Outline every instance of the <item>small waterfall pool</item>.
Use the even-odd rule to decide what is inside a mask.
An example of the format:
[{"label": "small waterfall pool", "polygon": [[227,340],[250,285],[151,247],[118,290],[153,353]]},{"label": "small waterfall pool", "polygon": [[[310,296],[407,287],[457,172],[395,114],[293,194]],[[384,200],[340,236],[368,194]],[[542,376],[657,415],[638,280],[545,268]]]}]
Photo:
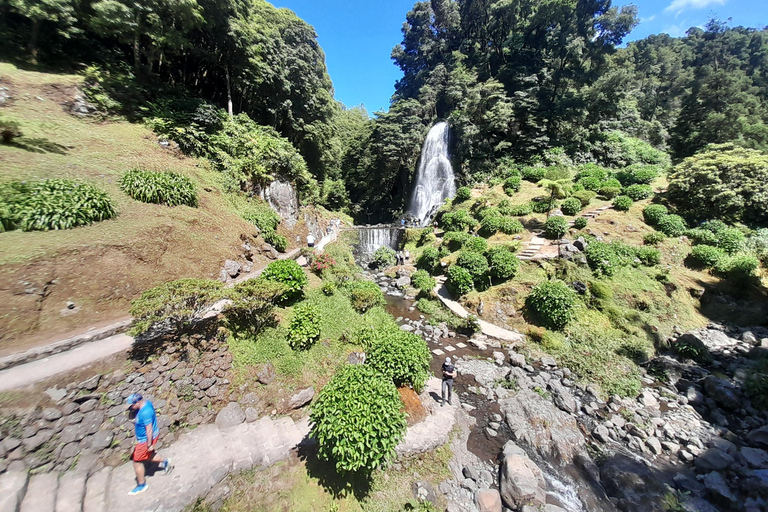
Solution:
[{"label": "small waterfall pool", "polygon": [[449,149],[450,137],[450,128],[447,122],[439,122],[430,129],[425,140],[422,150],[414,188],[412,192],[407,212],[409,216],[415,218],[420,226],[426,226],[446,199],[455,197],[456,191],[455,178],[450,159]]}]

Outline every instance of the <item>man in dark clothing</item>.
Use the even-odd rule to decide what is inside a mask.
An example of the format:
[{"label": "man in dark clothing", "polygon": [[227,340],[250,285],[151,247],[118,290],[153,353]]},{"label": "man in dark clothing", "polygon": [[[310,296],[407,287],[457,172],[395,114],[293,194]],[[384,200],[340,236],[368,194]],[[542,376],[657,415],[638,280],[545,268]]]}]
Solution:
[{"label": "man in dark clothing", "polygon": [[451,405],[453,383],[457,373],[455,366],[452,363],[450,357],[446,357],[445,361],[442,366],[442,401],[441,406],[444,406],[446,401],[446,393],[447,395],[447,402]]}]

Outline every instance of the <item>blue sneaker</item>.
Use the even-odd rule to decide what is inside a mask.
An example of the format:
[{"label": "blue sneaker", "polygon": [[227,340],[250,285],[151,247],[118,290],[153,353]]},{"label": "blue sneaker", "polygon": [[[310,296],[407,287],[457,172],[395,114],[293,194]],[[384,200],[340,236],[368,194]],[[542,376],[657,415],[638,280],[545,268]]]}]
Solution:
[{"label": "blue sneaker", "polygon": [[148,484],[145,482],[144,484],[138,485],[132,490],[127,494],[131,495],[135,495],[140,494],[144,492],[148,489]]},{"label": "blue sneaker", "polygon": [[163,462],[162,469],[165,475],[169,474],[173,469],[173,467],[171,464],[171,459],[169,458],[170,459],[165,459]]}]

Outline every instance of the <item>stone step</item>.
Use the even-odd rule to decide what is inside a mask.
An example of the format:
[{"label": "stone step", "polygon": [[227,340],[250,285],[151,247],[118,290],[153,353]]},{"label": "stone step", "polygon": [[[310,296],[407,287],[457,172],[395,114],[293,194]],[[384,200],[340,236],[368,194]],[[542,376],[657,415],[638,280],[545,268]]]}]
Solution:
[{"label": "stone step", "polygon": [[0,475],[0,512],[18,512],[19,506],[23,499],[28,485],[28,473],[25,471],[9,471]]},{"label": "stone step", "polygon": [[104,467],[89,477],[86,483],[85,493],[83,501],[83,512],[107,512],[108,490],[112,471],[112,467]]},{"label": "stone step", "polygon": [[86,473],[70,471],[60,476],[56,499],[55,512],[82,512],[86,486]]},{"label": "stone step", "polygon": [[56,494],[58,483],[58,473],[37,473],[30,478],[26,493],[20,507],[20,512],[55,512]]}]

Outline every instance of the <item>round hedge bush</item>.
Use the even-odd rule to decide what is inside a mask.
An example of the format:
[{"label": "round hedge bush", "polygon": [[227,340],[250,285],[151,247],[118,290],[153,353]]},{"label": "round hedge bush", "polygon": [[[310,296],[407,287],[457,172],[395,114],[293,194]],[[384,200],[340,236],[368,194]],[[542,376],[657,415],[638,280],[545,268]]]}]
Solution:
[{"label": "round hedge bush", "polygon": [[265,269],[261,276],[264,279],[281,283],[286,286],[286,292],[283,296],[285,300],[292,300],[301,297],[304,287],[308,284],[308,279],[302,268],[292,259],[285,259],[272,262]]},{"label": "round hedge bush", "polygon": [[430,368],[431,354],[424,339],[417,335],[403,331],[396,327],[389,328],[367,328],[361,333],[360,340],[367,354],[366,363],[393,381],[396,386],[412,386],[416,392],[421,392],[430,375]]},{"label": "round hedge bush", "polygon": [[557,330],[561,329],[571,321],[574,315],[573,310],[577,302],[577,296],[575,291],[561,281],[547,281],[536,286],[526,298],[525,305],[545,327]]},{"label": "round hedge bush", "polygon": [[499,215],[487,215],[481,221],[480,233],[487,236],[492,236],[500,230],[503,217]]},{"label": "round hedge bush", "polygon": [[446,245],[453,250],[456,250],[462,247],[465,242],[472,236],[468,233],[461,231],[449,231],[444,234],[443,239],[443,244]]},{"label": "round hedge bush", "polygon": [[706,268],[713,268],[717,266],[719,262],[725,258],[725,253],[719,248],[707,245],[697,245],[693,247],[689,256],[691,261],[696,265]]},{"label": "round hedge bush", "polygon": [[379,285],[372,281],[362,280],[356,280],[345,283],[345,289],[349,296],[353,308],[359,312],[363,313],[374,307],[384,305],[385,299]]},{"label": "round hedge bush", "polygon": [[519,261],[515,254],[506,247],[496,247],[491,249],[488,253],[489,275],[495,280],[501,281],[511,279],[517,274],[519,267]]},{"label": "round hedge bush", "polygon": [[582,208],[582,204],[579,198],[571,197],[566,199],[562,202],[561,207],[562,212],[566,215],[572,216],[577,214]]},{"label": "round hedge bush", "polygon": [[503,233],[508,235],[521,233],[524,229],[522,223],[517,219],[510,217],[501,217],[500,220],[499,230]]},{"label": "round hedge bush", "polygon": [[625,194],[635,201],[646,199],[653,195],[652,188],[648,185],[636,184],[628,186],[625,190]]},{"label": "round hedge bush", "polygon": [[613,206],[615,210],[620,211],[627,211],[631,208],[633,201],[629,196],[623,195],[615,198],[613,202]]},{"label": "round hedge bush", "polygon": [[568,223],[564,217],[560,216],[550,216],[545,223],[544,228],[546,236],[551,239],[558,239],[563,237],[568,232]]},{"label": "round hedge bush", "polygon": [[265,231],[267,232],[262,232],[262,236],[267,243],[271,245],[279,252],[283,253],[286,251],[288,242],[285,236],[281,235],[274,231]]},{"label": "round hedge bush", "polygon": [[293,350],[308,350],[319,339],[321,331],[321,325],[320,310],[316,305],[309,303],[304,303],[297,305],[294,309],[294,315],[289,325],[287,341]]},{"label": "round hedge bush", "polygon": [[695,244],[717,245],[718,239],[717,235],[711,231],[699,227],[699,228],[688,229],[684,234]]},{"label": "round hedge bush", "polygon": [[733,254],[739,251],[743,246],[745,242],[745,237],[743,233],[737,229],[733,228],[728,228],[721,231],[718,235],[717,246],[729,254]]},{"label": "round hedge bush", "polygon": [[197,207],[198,199],[196,187],[190,178],[175,172],[164,172],[139,169],[133,169],[123,174],[118,181],[120,188],[128,195],[134,199],[147,203],[163,204],[169,206],[187,205],[193,207]]},{"label": "round hedge bush", "polygon": [[411,281],[413,286],[418,289],[427,292],[429,292],[434,289],[436,285],[436,281],[427,271],[423,270],[417,270],[411,277]]},{"label": "round hedge bush", "polygon": [[461,187],[457,189],[455,199],[456,202],[462,202],[470,199],[471,195],[471,189],[468,187]]},{"label": "round hedge bush", "polygon": [[[532,211],[536,213],[548,213],[550,210],[550,204],[548,198],[538,200],[534,199],[531,203]],[[557,201],[554,201],[551,206],[552,209],[558,208],[561,202]]]},{"label": "round hedge bush", "polygon": [[643,216],[646,223],[652,226],[656,226],[661,219],[668,214],[667,208],[663,205],[656,204],[652,204],[645,207],[643,211]]},{"label": "round hedge bush", "polygon": [[508,178],[504,182],[503,187],[506,194],[511,196],[520,191],[522,178],[519,176],[513,176]]},{"label": "round hedge bush", "polygon": [[453,212],[447,212],[442,215],[440,222],[446,231],[464,231],[472,228],[476,225],[476,221],[467,210],[460,209]]},{"label": "round hedge bush", "polygon": [[671,237],[677,237],[683,235],[687,229],[686,223],[682,217],[672,214],[670,214],[662,217],[659,221],[657,225],[658,230]]},{"label": "round hedge bush", "polygon": [[655,231],[650,233],[646,233],[643,237],[643,242],[648,245],[657,245],[662,242],[666,239],[666,235],[660,232]]},{"label": "round hedge bush", "polygon": [[474,281],[472,276],[469,271],[457,265],[451,265],[446,272],[447,278],[446,283],[451,292],[459,296],[464,295],[472,290],[474,286]]},{"label": "round hedge bush", "polygon": [[482,253],[486,251],[488,246],[487,242],[484,238],[475,236],[470,236],[462,245],[462,249],[478,253]]},{"label": "round hedge bush", "polygon": [[573,192],[573,197],[579,200],[582,207],[588,206],[592,200],[597,196],[596,192],[589,190],[579,190]]},{"label": "round hedge bush", "polygon": [[582,216],[575,219],[574,220],[574,228],[579,229],[583,229],[587,226],[588,222],[588,218]]},{"label": "round hedge bush", "polygon": [[537,182],[544,179],[546,172],[546,168],[534,167],[525,167],[521,170],[521,174],[524,180],[533,182]]},{"label": "round hedge bush", "polygon": [[732,257],[725,257],[720,260],[715,268],[718,273],[722,275],[727,279],[737,283],[742,283],[746,284],[755,277],[756,272],[759,267],[760,262],[755,256],[746,254],[742,254]]},{"label": "round hedge bush", "polygon": [[403,436],[406,428],[406,418],[400,396],[392,380],[384,377],[370,365],[344,365],[320,391],[317,398],[310,407],[311,435],[317,441],[318,454],[321,459],[333,462],[338,472],[370,473],[392,454]]},{"label": "round hedge bush", "polygon": [[483,279],[488,271],[488,262],[485,256],[480,253],[472,251],[462,251],[459,255],[456,261],[456,265],[467,270],[475,281]]},{"label": "round hedge bush", "polygon": [[372,256],[372,264],[377,268],[381,269],[390,267],[395,265],[397,262],[396,252],[392,249],[386,246],[382,246],[375,250]]},{"label": "round hedge bush", "polygon": [[438,249],[434,247],[426,247],[423,251],[417,260],[416,264],[418,268],[424,269],[428,272],[433,272],[436,267],[439,263],[440,258]]}]

